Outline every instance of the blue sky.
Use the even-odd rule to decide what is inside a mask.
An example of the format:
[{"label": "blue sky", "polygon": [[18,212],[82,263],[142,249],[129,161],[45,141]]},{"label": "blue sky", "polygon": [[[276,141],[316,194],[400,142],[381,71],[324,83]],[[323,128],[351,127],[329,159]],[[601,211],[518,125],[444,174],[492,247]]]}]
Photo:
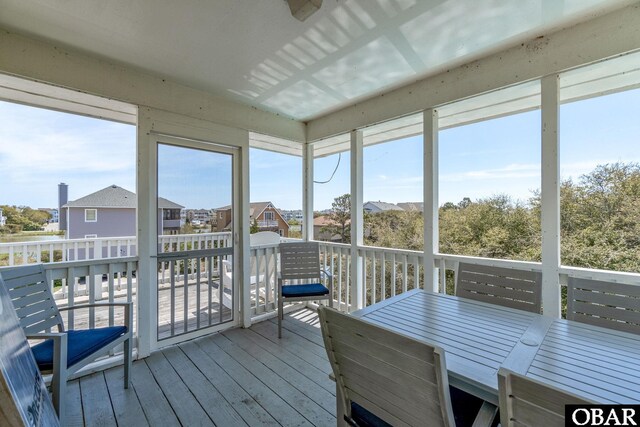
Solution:
[{"label": "blue sky", "polygon": [[[135,191],[135,128],[131,126],[3,102],[0,102],[0,167],[3,185],[0,190],[0,204],[52,207],[57,206],[57,183],[67,182],[72,200],[113,184]],[[533,190],[540,187],[540,111],[535,111],[440,131],[440,203],[460,201],[464,197],[477,198],[506,193],[516,199],[527,200]],[[620,161],[640,161],[640,89],[562,105],[561,110],[561,177],[576,179],[599,164]],[[161,195],[190,208],[210,208],[228,204],[230,200],[229,181],[231,165],[227,156],[163,146],[160,151],[159,183]],[[422,137],[415,137],[364,148],[364,200],[379,200],[391,202],[422,201]],[[250,155],[251,201],[271,201],[283,209],[299,209],[302,205],[302,161],[297,157],[252,149]],[[315,209],[329,208],[333,198],[349,192],[350,155],[344,152],[332,181],[326,184],[314,184]],[[327,181],[336,167],[339,155],[314,160],[314,180]]]}]

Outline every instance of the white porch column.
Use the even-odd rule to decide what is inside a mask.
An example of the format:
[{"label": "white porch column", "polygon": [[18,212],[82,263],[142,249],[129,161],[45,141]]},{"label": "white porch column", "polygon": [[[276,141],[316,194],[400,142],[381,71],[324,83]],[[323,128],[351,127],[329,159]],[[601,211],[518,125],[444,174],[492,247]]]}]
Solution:
[{"label": "white porch column", "polygon": [[438,112],[434,109],[429,109],[424,111],[423,122],[423,147],[424,156],[423,169],[424,180],[423,192],[424,210],[423,214],[424,226],[424,288],[428,290],[438,291],[438,272],[435,266],[435,254],[439,252],[439,238],[438,185]]},{"label": "white porch column", "polygon": [[363,245],[363,139],[362,131],[351,131],[350,135],[351,181],[351,242],[350,295],[351,309],[356,310],[362,308],[364,299],[363,278],[363,272],[361,259],[358,255],[358,246]]},{"label": "white porch column", "polygon": [[543,314],[554,317],[561,317],[559,276],[560,256],[560,183],[559,160],[559,95],[558,74],[542,77],[541,84],[542,145],[541,162],[541,217],[542,239],[542,296]]},{"label": "white porch column", "polygon": [[314,182],[313,184],[314,172],[313,168],[314,162],[313,145],[310,143],[306,143],[303,147],[303,155],[302,159],[303,163],[303,215],[302,236],[303,240],[308,241],[313,240],[314,236],[313,221],[313,200]]},{"label": "white porch column", "polygon": [[234,245],[236,248],[240,247],[241,251],[234,251],[235,254],[240,254],[241,258],[240,263],[236,263],[241,272],[241,282],[237,282],[235,286],[242,286],[241,299],[242,326],[248,329],[251,325],[251,295],[250,272],[250,225],[248,221],[250,209],[250,185],[249,178],[250,174],[249,151],[249,142],[247,133],[247,138],[244,143],[239,155],[240,171],[242,171],[238,177],[240,180],[239,186],[240,193],[234,202],[238,204],[238,208],[234,214],[234,223],[239,224],[234,231]]},{"label": "white porch column", "polygon": [[157,255],[156,236],[156,215],[155,211],[157,187],[156,158],[156,144],[150,137],[151,125],[148,113],[145,109],[140,108],[138,118],[137,143],[137,166],[137,243],[138,267],[136,277],[136,288],[138,351],[138,358],[147,357],[151,353],[152,340],[155,344],[156,320],[157,294],[153,292],[157,269],[156,260],[153,256]]}]

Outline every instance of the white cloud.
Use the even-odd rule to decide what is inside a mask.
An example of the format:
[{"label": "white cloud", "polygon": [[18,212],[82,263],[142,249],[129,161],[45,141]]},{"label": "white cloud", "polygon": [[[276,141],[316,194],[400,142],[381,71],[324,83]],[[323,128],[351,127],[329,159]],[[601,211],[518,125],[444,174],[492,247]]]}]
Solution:
[{"label": "white cloud", "polygon": [[534,178],[540,176],[540,164],[525,164],[513,163],[502,168],[486,169],[464,172],[448,174],[444,174],[440,176],[440,182],[459,182],[471,180],[492,180],[511,179]]}]

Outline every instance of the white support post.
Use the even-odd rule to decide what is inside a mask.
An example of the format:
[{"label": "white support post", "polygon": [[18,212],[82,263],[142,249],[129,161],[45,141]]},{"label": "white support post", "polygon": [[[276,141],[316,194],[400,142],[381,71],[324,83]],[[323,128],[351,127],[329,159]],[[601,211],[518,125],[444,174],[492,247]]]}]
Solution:
[{"label": "white support post", "polygon": [[541,84],[541,108],[542,122],[541,143],[542,147],[541,160],[541,194],[542,260],[542,296],[543,314],[557,318],[561,316],[559,275],[560,257],[560,183],[559,160],[559,95],[558,74],[542,77]]},{"label": "white support post", "polygon": [[302,159],[303,163],[303,215],[302,236],[305,241],[309,241],[314,239],[313,216],[313,195],[314,185],[313,181],[314,175],[313,167],[314,163],[313,145],[310,143],[306,143],[303,148],[303,155]]},{"label": "white support post", "polygon": [[351,283],[350,296],[351,310],[355,310],[363,308],[363,304],[364,296],[362,263],[358,255],[358,246],[363,246],[363,136],[362,131],[352,131],[350,135],[351,139],[350,149],[351,167],[351,262]]},{"label": "white support post", "polygon": [[137,283],[137,293],[136,297],[137,311],[138,357],[142,358],[150,355],[153,346],[155,346],[156,324],[157,293],[156,288],[156,261],[154,257],[157,253],[156,236],[157,236],[156,227],[157,215],[155,211],[157,187],[156,160],[156,145],[151,135],[151,125],[149,115],[145,109],[139,108],[137,143],[137,191],[138,197],[137,206],[138,268],[136,277]]},{"label": "white support post", "polygon": [[234,224],[239,224],[234,227],[233,245],[236,249],[233,254],[240,257],[240,262],[235,262],[236,270],[243,273],[237,275],[241,277],[241,282],[236,282],[233,286],[242,286],[241,301],[241,306],[242,326],[248,329],[251,325],[251,295],[250,272],[250,227],[249,222],[244,219],[249,218],[250,206],[250,191],[249,172],[250,168],[249,159],[249,140],[247,133],[247,138],[243,143],[242,148],[235,157],[235,161],[241,165],[239,171],[246,171],[244,174],[240,172],[234,179],[240,194],[234,195],[234,203],[237,207],[234,214]]},{"label": "white support post", "polygon": [[423,164],[424,184],[424,213],[423,217],[424,223],[424,288],[436,292],[438,291],[438,272],[435,266],[435,254],[439,252],[439,242],[438,183],[438,112],[434,109],[429,109],[424,111],[423,122],[423,134],[424,160]]}]

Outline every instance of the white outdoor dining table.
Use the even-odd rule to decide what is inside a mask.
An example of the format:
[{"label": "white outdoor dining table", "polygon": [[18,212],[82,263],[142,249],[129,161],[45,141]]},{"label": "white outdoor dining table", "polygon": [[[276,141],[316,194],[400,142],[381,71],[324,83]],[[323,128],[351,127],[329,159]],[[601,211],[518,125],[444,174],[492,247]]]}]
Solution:
[{"label": "white outdoor dining table", "polygon": [[640,403],[640,340],[637,335],[620,332],[471,300],[417,289],[402,294],[352,313],[371,322],[423,341],[441,346],[445,351],[450,384],[497,405],[498,401],[497,370],[503,367],[599,402],[618,403]]}]

